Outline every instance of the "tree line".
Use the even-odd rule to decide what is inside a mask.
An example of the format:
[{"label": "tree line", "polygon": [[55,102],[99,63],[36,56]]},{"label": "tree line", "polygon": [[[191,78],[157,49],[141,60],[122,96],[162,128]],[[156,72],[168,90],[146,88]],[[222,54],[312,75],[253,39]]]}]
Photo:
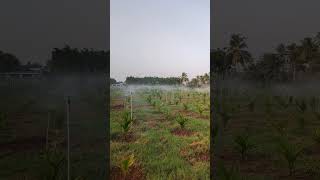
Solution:
[{"label": "tree line", "polygon": [[[46,63],[45,67],[51,72],[61,73],[80,72],[106,72],[109,66],[110,52],[108,51],[98,51],[98,50],[83,48],[85,49],[72,48],[66,44],[63,48],[54,48],[51,53],[51,58]],[[34,63],[29,63],[22,65],[21,61],[15,56],[13,54],[7,53],[0,51],[0,72],[10,72],[22,70],[26,70],[26,67],[36,66],[36,65],[41,67],[41,65]]]},{"label": "tree line", "polygon": [[281,43],[275,48],[274,52],[269,53],[265,53],[258,59],[254,59],[249,51],[248,52],[247,38],[241,34],[232,34],[227,47],[223,48],[213,49],[211,52],[210,57],[212,65],[211,70],[214,74],[224,78],[228,76],[239,75],[239,71],[244,75],[243,77],[247,79],[259,80],[264,82],[279,81],[292,81],[296,80],[298,72],[308,72],[315,71],[315,67],[320,63],[320,33],[318,33],[313,37],[307,37],[296,43],[291,43],[287,44]]},{"label": "tree line", "polygon": [[[195,76],[197,77],[193,78],[189,81],[189,79],[187,73],[183,72],[180,77],[136,77],[130,76],[126,78],[125,82],[126,84],[139,85],[184,85],[192,87],[199,87],[210,84],[210,77],[208,73],[206,73],[203,75]],[[114,79],[112,79],[114,83]]]}]

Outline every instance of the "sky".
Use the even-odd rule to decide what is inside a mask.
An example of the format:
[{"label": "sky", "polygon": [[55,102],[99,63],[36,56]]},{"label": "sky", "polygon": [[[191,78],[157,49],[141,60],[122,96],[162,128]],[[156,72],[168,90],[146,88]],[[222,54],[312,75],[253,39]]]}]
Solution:
[{"label": "sky", "polygon": [[111,0],[110,11],[110,49],[111,53],[110,58],[110,69],[111,77],[119,81],[124,81],[127,76],[159,76],[163,77],[176,76],[180,76],[182,72],[185,72],[191,77],[209,72],[210,66],[210,0],[163,0],[159,1],[143,0]]},{"label": "sky", "polygon": [[318,17],[320,17],[320,13],[319,9],[320,5],[320,0],[308,0],[304,1],[300,0],[241,0],[213,0],[211,6],[212,25],[211,32],[211,42],[212,48],[222,47],[226,46],[232,33],[241,33],[248,37],[247,43],[249,47],[249,51],[256,57],[266,52],[272,52],[279,43],[298,42],[306,36],[314,36],[320,29],[320,23],[318,23]]},{"label": "sky", "polygon": [[32,61],[43,62],[47,61],[51,54],[51,50],[56,47],[60,48],[67,44],[73,47],[82,48],[92,48],[101,50],[105,50],[109,49],[109,24],[108,17],[109,9],[107,1],[103,0],[1,0],[0,5],[0,20],[1,24],[0,33],[0,50],[14,54],[23,62]]}]

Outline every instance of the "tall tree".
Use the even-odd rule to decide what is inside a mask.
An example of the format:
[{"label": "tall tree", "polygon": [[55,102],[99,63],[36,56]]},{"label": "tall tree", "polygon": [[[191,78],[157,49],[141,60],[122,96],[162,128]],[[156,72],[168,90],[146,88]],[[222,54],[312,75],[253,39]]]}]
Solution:
[{"label": "tall tree", "polygon": [[233,34],[229,42],[229,47],[227,47],[227,56],[232,59],[231,60],[232,64],[236,69],[237,72],[239,69],[239,65],[243,66],[242,67],[242,68],[247,69],[248,66],[251,61],[251,55],[247,50],[248,47],[246,41],[247,38],[244,36],[240,34]]},{"label": "tall tree", "polygon": [[0,52],[0,72],[10,72],[18,70],[20,67],[20,63],[19,59],[15,56],[9,53],[5,53],[1,51]]},{"label": "tall tree", "polygon": [[189,81],[187,73],[183,72],[180,78],[181,80],[181,84],[187,83]]}]

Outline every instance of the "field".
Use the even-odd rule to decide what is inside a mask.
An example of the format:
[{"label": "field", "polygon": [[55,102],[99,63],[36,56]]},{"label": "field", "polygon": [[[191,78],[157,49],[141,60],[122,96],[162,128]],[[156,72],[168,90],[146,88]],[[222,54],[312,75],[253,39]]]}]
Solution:
[{"label": "field", "polygon": [[210,130],[210,104],[209,89],[203,89],[199,90],[175,87],[155,86],[130,86],[121,89],[117,88],[111,89],[111,178],[114,179],[180,179],[209,179],[210,173],[209,142]]},{"label": "field", "polygon": [[106,179],[106,139],[105,96],[105,90],[106,86],[104,77],[67,77],[36,79],[23,79],[5,80],[1,79],[0,88],[0,173],[0,179],[13,180],[19,179],[32,180],[42,180],[46,179],[55,180],[66,179],[67,169],[67,150],[66,97],[70,96],[71,103],[70,110],[70,163],[71,179]]},{"label": "field", "polygon": [[213,151],[214,161],[212,169],[216,179],[253,179],[269,180],[276,179],[288,179],[292,180],[297,179],[320,179],[320,158],[319,154],[320,146],[320,111],[319,87],[314,85],[318,82],[300,82],[288,84],[276,84],[269,87],[259,87],[250,83],[233,81],[229,82],[218,83],[214,89],[214,115],[212,123],[214,128],[212,134],[214,146]]}]

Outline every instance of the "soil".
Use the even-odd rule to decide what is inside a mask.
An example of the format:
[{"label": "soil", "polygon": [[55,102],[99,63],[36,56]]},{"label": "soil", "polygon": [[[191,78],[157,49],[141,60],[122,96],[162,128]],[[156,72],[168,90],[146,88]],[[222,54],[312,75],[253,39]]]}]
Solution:
[{"label": "soil", "polygon": [[186,129],[177,128],[173,130],[172,129],[171,133],[178,136],[190,136],[194,133],[190,130]]},{"label": "soil", "polygon": [[135,142],[133,141],[137,140],[137,138],[134,134],[133,132],[128,132],[126,133],[122,133],[118,135],[113,138],[115,141],[122,142],[128,142],[126,143],[131,142]]},{"label": "soil", "polygon": [[45,147],[45,143],[46,141],[44,137],[29,137],[31,138],[20,139],[14,140],[10,142],[2,143],[0,143],[0,152],[6,152],[10,151],[17,152],[22,152],[32,150],[40,150],[40,149]]},{"label": "soil", "polygon": [[[205,147],[206,145],[202,143],[195,142],[191,144],[188,147],[184,148],[180,151],[180,153],[189,163],[193,165],[197,162],[209,162],[210,160],[210,155],[209,150]],[[194,151],[191,154],[190,152],[189,154],[190,150]]]},{"label": "soil", "polygon": [[124,109],[124,105],[122,104],[116,104],[118,105],[114,105],[110,108],[113,110],[120,110]]}]

